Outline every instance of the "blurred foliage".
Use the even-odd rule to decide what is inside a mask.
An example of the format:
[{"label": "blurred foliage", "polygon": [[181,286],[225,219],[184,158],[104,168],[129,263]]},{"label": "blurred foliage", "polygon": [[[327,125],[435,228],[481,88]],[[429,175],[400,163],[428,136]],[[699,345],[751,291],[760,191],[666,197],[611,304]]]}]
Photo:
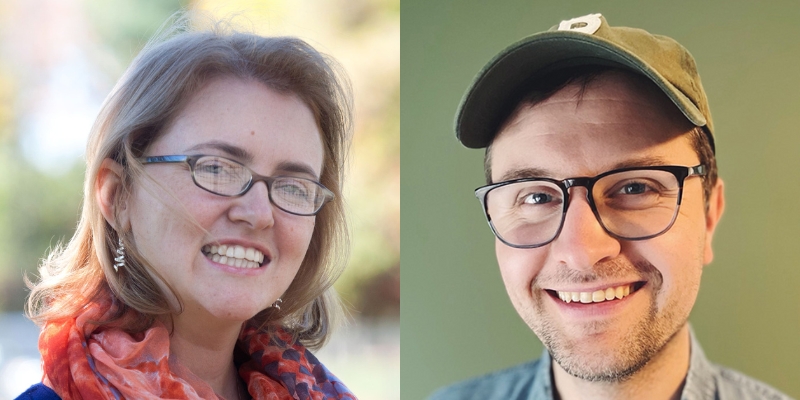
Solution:
[{"label": "blurred foliage", "polygon": [[5,171],[3,184],[0,188],[0,206],[5,212],[0,213],[0,253],[3,257],[0,261],[0,304],[5,310],[22,310],[27,292],[21,283],[23,272],[33,277],[41,258],[45,256],[45,251],[53,247],[59,242],[70,238],[75,229],[82,197],[83,174],[84,170],[83,163],[76,163],[63,174],[56,177],[45,174],[34,168],[16,153],[6,147],[0,150],[0,168]]},{"label": "blurred foliage", "polygon": [[[117,70],[108,72],[116,76],[120,75],[129,63],[138,53],[150,37],[156,33],[158,29],[170,15],[187,6],[188,2],[184,0],[83,0],[83,7],[99,44],[112,55]],[[94,60],[98,63],[102,60]]]},{"label": "blurred foliage", "polygon": [[[64,32],[59,34],[76,36],[89,60],[103,76],[96,77],[94,90],[104,96],[145,43],[173,13],[183,8],[200,10],[218,19],[233,19],[243,23],[242,29],[268,35],[292,34],[300,37],[341,62],[354,84],[356,127],[345,190],[353,241],[350,266],[337,284],[341,295],[358,316],[399,317],[399,98],[399,0],[223,0],[73,0],[86,26],[77,24],[83,32]],[[22,283],[23,272],[34,272],[40,260],[58,241],[69,240],[75,228],[82,196],[83,162],[78,158],[73,165],[65,165],[56,177],[40,172],[19,152],[20,135],[24,135],[19,122],[36,103],[36,94],[46,84],[42,78],[58,57],[36,54],[10,65],[4,62],[10,42],[26,35],[12,35],[0,27],[0,48],[5,56],[0,61],[0,168],[6,172],[0,179],[0,311],[21,310],[27,292]],[[34,0],[35,4],[14,0],[0,8],[0,21],[7,21],[15,11],[53,13],[55,1]],[[47,52],[47,46],[34,46],[35,51]],[[25,66],[25,59],[40,63],[34,66]]]}]

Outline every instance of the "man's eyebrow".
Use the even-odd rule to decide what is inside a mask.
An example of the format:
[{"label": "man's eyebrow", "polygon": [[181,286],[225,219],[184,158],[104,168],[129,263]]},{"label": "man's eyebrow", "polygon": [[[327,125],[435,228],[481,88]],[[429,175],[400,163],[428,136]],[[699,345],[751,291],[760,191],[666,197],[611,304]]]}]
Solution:
[{"label": "man's eyebrow", "polygon": [[187,152],[191,152],[203,149],[214,149],[220,151],[245,164],[248,164],[252,162],[254,157],[251,153],[243,148],[218,140],[213,140],[204,142],[191,147],[186,150]]},{"label": "man's eyebrow", "polygon": [[521,168],[508,171],[503,174],[497,182],[501,182],[518,179],[528,178],[532,178],[549,177],[553,176],[551,172],[545,169],[539,168]]},{"label": "man's eyebrow", "polygon": [[[542,168],[520,168],[508,171],[503,174],[498,181],[491,183],[501,182],[518,179],[531,178],[552,178],[556,176],[555,172]],[[626,160],[613,165],[608,171],[617,169],[641,167],[665,165],[671,164],[663,157],[653,156],[651,157],[643,157]],[[602,173],[607,171],[599,171]]]},{"label": "man's eyebrow", "polygon": [[665,159],[665,158],[657,156],[652,156],[648,157],[643,157],[626,160],[613,165],[611,169],[612,170],[627,168],[643,167],[656,166],[667,165],[672,164]]}]

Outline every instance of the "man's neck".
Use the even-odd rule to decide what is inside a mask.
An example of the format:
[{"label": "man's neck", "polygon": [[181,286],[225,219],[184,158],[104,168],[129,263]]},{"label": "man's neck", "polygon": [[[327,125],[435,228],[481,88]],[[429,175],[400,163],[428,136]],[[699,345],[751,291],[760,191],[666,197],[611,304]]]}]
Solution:
[{"label": "man's neck", "polygon": [[591,382],[570,375],[556,363],[552,363],[554,382],[554,391],[561,400],[587,399],[635,399],[644,398],[660,400],[679,399],[688,370],[690,358],[690,338],[688,325],[684,325],[672,339],[644,367],[629,378],[622,382]]}]

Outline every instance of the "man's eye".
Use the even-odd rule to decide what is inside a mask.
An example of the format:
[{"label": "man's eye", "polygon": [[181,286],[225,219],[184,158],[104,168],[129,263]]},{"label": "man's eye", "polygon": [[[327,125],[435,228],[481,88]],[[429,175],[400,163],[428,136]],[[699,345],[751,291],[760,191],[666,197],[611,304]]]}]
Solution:
[{"label": "man's eye", "polygon": [[544,193],[531,193],[524,197],[522,202],[525,204],[543,204],[551,202],[553,199],[551,195]]},{"label": "man's eye", "polygon": [[647,184],[634,182],[635,183],[630,183],[625,185],[620,189],[620,193],[625,194],[642,194],[648,191],[648,187]]}]

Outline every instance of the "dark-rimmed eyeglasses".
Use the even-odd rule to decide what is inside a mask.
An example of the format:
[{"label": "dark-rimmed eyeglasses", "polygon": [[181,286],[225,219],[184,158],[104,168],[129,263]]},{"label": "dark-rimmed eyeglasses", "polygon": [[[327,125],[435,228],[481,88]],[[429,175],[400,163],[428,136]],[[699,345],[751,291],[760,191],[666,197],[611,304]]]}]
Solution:
[{"label": "dark-rimmed eyeglasses", "polygon": [[265,176],[257,174],[246,166],[236,161],[224,157],[209,155],[168,155],[160,156],[143,157],[138,159],[142,164],[161,163],[188,163],[194,183],[200,188],[217,195],[229,197],[236,197],[241,196],[248,192],[256,182],[263,181],[267,184],[269,200],[277,207],[290,214],[305,216],[312,216],[319,212],[323,205],[334,198],[334,194],[320,183],[310,179],[288,176]]},{"label": "dark-rimmed eyeglasses", "polygon": [[547,178],[527,178],[505,181],[481,187],[475,190],[475,194],[481,203],[488,222],[495,236],[508,246],[519,248],[534,248],[546,245],[557,238],[562,229],[570,199],[569,188],[581,186],[587,188],[587,200],[595,216],[605,231],[614,238],[625,240],[644,240],[664,234],[675,222],[681,202],[684,180],[692,176],[706,176],[706,166],[698,165],[693,167],[679,166],[653,166],[626,168],[609,171],[593,177],[582,177],[559,180]]}]

